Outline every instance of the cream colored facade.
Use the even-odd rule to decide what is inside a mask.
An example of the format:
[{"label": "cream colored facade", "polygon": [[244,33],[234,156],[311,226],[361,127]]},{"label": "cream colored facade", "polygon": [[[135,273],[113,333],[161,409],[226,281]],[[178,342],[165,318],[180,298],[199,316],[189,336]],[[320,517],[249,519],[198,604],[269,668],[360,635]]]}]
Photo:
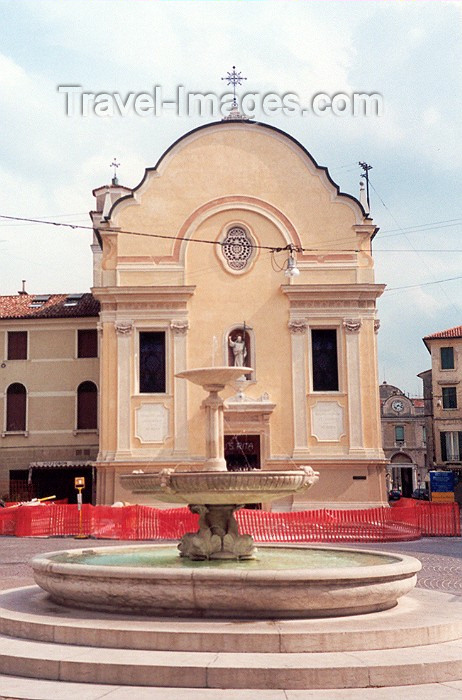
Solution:
[{"label": "cream colored facade", "polygon": [[[78,330],[96,329],[97,317],[41,318],[39,317],[2,319],[0,329],[0,347],[1,351],[0,372],[0,497],[9,495],[12,472],[28,470],[31,463],[40,462],[85,463],[96,457],[98,446],[98,429],[79,430],[77,422],[77,391],[81,382],[93,382],[97,388],[99,381],[99,358],[78,358],[77,353]],[[7,417],[7,388],[17,383],[26,388],[26,411],[25,430],[8,430]],[[9,359],[7,350],[8,332],[27,332],[27,359]],[[11,299],[17,301],[20,297],[1,297],[0,308],[4,309]],[[26,308],[35,297],[27,295]],[[35,309],[31,308],[26,313],[33,315]]]},{"label": "cream colored facade", "polygon": [[[434,454],[430,456],[430,464],[435,468],[445,468],[462,469],[462,394],[461,390],[462,370],[462,328],[461,326],[427,336],[423,339],[426,346],[431,355],[431,391],[428,381],[427,385],[426,398],[427,410],[433,431]],[[449,352],[453,359],[445,364],[442,355],[442,348]],[[452,401],[447,394],[453,392]]]},{"label": "cream colored facade", "polygon": [[[313,507],[366,507],[386,504],[385,463],[381,442],[376,349],[376,300],[384,288],[375,284],[370,244],[376,227],[355,198],[340,193],[324,168],[319,167],[301,145],[279,130],[253,122],[223,122],[196,129],[175,143],[130,194],[120,190],[121,198],[110,208],[118,189],[108,187],[103,217],[103,191],[98,190],[99,204],[92,215],[96,233],[94,245],[94,294],[101,303],[100,448],[98,459],[98,502],[135,499],[119,485],[118,475],[137,469],[156,470],[181,464],[183,468],[199,469],[205,454],[203,391],[174,376],[183,369],[229,363],[229,333],[245,324],[251,341],[252,378],[246,383],[245,400],[238,400],[233,389],[226,390],[225,434],[259,436],[261,469],[288,469],[305,463],[320,471],[320,483],[309,492],[309,500],[276,504],[281,509]],[[139,392],[139,333],[159,331],[166,334],[166,390],[160,394]],[[336,330],[338,362],[338,390],[313,391],[311,329]],[[231,268],[221,245],[232,227],[242,227],[255,247],[242,270]],[[288,279],[278,267],[287,260],[288,250],[272,254],[268,248],[304,248],[296,255],[300,276]]]}]

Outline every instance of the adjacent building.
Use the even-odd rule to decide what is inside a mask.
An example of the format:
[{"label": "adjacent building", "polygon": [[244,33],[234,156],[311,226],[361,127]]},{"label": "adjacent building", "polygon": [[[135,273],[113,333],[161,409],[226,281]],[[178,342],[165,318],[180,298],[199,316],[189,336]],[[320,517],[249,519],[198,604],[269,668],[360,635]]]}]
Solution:
[{"label": "adjacent building", "polygon": [[423,398],[411,398],[405,395],[402,390],[384,381],[380,386],[381,415],[384,453],[389,463],[387,470],[387,480],[389,489],[400,490],[404,497],[411,497],[413,490],[424,485],[427,474],[427,431],[425,402]]},{"label": "adjacent building", "polygon": [[432,465],[437,468],[446,467],[460,471],[462,466],[462,325],[425,336],[423,340],[431,356],[431,371],[424,372],[420,375],[424,381],[425,399],[428,406],[429,416],[432,422],[434,443],[432,458]]},{"label": "adjacent building", "polygon": [[98,400],[99,370],[97,326],[100,303],[89,293],[62,295],[31,295],[22,293],[15,296],[0,297],[0,392],[3,398],[0,402],[0,495],[21,500],[33,495],[55,495],[59,498],[73,498],[73,473],[86,476],[86,498],[90,500],[94,485],[92,461],[98,453]]}]

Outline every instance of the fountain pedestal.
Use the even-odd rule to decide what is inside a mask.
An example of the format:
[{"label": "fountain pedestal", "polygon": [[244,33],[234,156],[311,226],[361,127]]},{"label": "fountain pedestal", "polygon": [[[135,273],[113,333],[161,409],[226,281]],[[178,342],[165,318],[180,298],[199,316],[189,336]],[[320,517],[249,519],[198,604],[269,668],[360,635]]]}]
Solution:
[{"label": "fountain pedestal", "polygon": [[206,460],[204,465],[207,470],[214,471],[225,471],[227,467],[224,455],[224,442],[223,417],[224,415],[223,400],[218,393],[225,387],[217,384],[217,386],[209,386],[205,388],[210,392],[209,395],[202,403],[206,413]]},{"label": "fountain pedestal", "polygon": [[237,505],[190,505],[189,507],[192,512],[199,514],[199,529],[197,533],[188,533],[182,538],[178,547],[181,556],[194,560],[200,560],[249,559],[254,558],[255,548],[253,539],[249,534],[239,535],[238,524],[234,516],[235,511],[242,507]]}]

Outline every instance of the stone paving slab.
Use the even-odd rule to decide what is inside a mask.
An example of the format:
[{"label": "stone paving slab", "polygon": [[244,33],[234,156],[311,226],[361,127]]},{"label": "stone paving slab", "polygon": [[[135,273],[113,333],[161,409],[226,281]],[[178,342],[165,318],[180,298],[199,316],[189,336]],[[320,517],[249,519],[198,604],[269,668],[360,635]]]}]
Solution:
[{"label": "stone paving slab", "polygon": [[454,681],[449,683],[403,686],[388,688],[377,688],[333,690],[227,690],[205,689],[126,687],[102,685],[66,683],[60,682],[40,681],[0,675],[0,686],[2,694],[0,700],[75,700],[148,700],[417,700],[462,700],[462,681]]}]

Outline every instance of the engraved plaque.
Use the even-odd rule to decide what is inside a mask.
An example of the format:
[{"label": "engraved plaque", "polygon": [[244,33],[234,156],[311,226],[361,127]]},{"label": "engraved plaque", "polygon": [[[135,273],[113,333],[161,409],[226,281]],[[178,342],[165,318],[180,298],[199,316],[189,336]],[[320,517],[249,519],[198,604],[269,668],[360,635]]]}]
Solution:
[{"label": "engraved plaque", "polygon": [[312,417],[312,434],[319,441],[338,442],[344,433],[343,408],[336,402],[330,400],[325,402],[319,402],[311,409]]},{"label": "engraved plaque", "polygon": [[135,410],[136,418],[136,427],[135,436],[139,438],[142,443],[155,443],[164,442],[168,433],[168,421],[169,413],[167,408],[161,404],[143,404]]}]

